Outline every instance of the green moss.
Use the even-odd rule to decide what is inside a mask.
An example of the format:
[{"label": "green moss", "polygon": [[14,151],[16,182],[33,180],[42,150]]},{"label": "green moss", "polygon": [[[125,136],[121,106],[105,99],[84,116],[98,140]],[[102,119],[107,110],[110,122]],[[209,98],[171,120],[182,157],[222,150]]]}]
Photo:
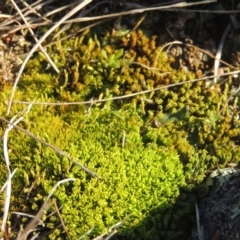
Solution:
[{"label": "green moss", "polygon": [[[61,215],[72,238],[76,239],[94,226],[91,238],[107,230],[110,226],[120,221],[127,220],[119,231],[123,239],[150,238],[158,237],[163,239],[177,235],[177,222],[187,211],[173,208],[182,186],[189,190],[202,181],[207,170],[218,165],[223,168],[230,162],[239,163],[239,113],[238,109],[239,99],[231,94],[231,79],[220,86],[216,85],[213,89],[206,87],[203,82],[189,83],[184,82],[194,79],[195,73],[184,74],[181,70],[171,69],[171,61],[156,43],[156,36],[147,37],[141,29],[115,38],[108,29],[101,39],[93,29],[74,39],[70,39],[48,49],[50,54],[60,69],[60,74],[56,75],[47,66],[47,62],[41,54],[36,55],[29,63],[16,91],[15,100],[42,101],[52,102],[61,101],[79,101],[108,98],[161,87],[176,83],[184,83],[182,85],[150,92],[127,99],[93,104],[90,110],[85,105],[52,107],[42,106],[33,106],[30,112],[19,126],[26,128],[38,137],[57,146],[103,178],[102,181],[86,174],[74,161],[58,155],[52,150],[28,138],[21,132],[11,131],[9,138],[11,168],[19,168],[13,179],[13,198],[10,211],[17,211],[19,205],[27,213],[36,213],[56,183],[62,179],[74,177],[76,181],[59,186],[53,197],[57,200],[58,206],[62,206]],[[3,117],[6,110],[6,102],[10,93],[10,87],[4,85],[1,94],[0,112]],[[54,229],[60,222],[56,216],[48,218],[45,215],[47,228]],[[50,235],[49,239],[65,238],[64,229],[55,229]],[[13,103],[11,117],[21,110],[23,106]],[[5,165],[0,165],[0,176],[5,176]],[[6,126],[2,123],[1,134]],[[1,185],[5,178],[1,177]],[[56,211],[53,207],[50,211]]]},{"label": "green moss", "polygon": [[[36,124],[29,124],[28,130],[37,135],[42,132],[42,137],[49,142],[53,142],[73,156],[81,163],[102,176],[103,182],[95,178],[91,178],[78,167],[67,160],[57,156],[53,151],[36,143],[22,134],[11,133],[9,145],[12,150],[11,157],[11,166],[21,169],[13,179],[13,192],[17,192],[24,187],[24,193],[20,198],[13,200],[12,210],[16,209],[19,203],[26,198],[26,194],[30,194],[31,198],[28,203],[29,208],[25,209],[28,213],[37,211],[39,205],[46,197],[58,180],[75,177],[74,184],[67,183],[58,187],[53,197],[57,199],[58,204],[61,208],[61,214],[72,238],[76,238],[95,226],[92,237],[100,234],[112,225],[128,216],[128,220],[125,224],[125,228],[136,226],[147,216],[150,210],[163,205],[165,209],[179,196],[179,188],[185,185],[185,179],[182,165],[177,155],[164,147],[160,147],[153,143],[144,145],[140,133],[140,128],[143,122],[134,109],[128,107],[118,113],[121,118],[116,117],[111,111],[105,110],[92,109],[91,113],[87,116],[76,112],[71,114],[74,120],[70,125],[59,117],[54,117],[46,112],[40,115]],[[47,226],[52,229],[59,223],[58,218],[51,218],[46,220]],[[55,231],[51,236],[50,240],[62,235],[62,231]],[[123,148],[122,144],[123,130],[126,134],[126,141]],[[122,230],[122,234],[127,234],[126,230]],[[28,117],[32,118],[33,111]],[[31,187],[32,182],[36,183]]]}]

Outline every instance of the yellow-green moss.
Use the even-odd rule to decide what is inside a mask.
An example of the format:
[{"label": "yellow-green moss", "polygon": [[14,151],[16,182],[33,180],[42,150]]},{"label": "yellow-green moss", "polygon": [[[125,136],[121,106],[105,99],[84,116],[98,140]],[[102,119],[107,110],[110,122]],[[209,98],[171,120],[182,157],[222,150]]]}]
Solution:
[{"label": "yellow-green moss", "polygon": [[[92,236],[98,235],[117,222],[127,217],[129,218],[125,225],[125,230],[119,231],[125,235],[129,234],[126,229],[138,225],[148,214],[153,208],[164,206],[164,209],[174,203],[179,194],[179,188],[185,185],[185,179],[182,165],[176,153],[159,146],[155,143],[150,143],[145,146],[140,133],[140,128],[143,123],[140,117],[131,106],[118,113],[121,118],[107,110],[92,109],[88,116],[80,112],[72,112],[70,124],[61,117],[51,115],[46,111],[41,115],[31,111],[28,118],[32,119],[33,115],[38,114],[38,121],[34,123],[29,123],[27,129],[36,135],[40,134],[47,141],[56,145],[90,169],[98,173],[104,179],[91,178],[76,165],[59,156],[51,150],[20,134],[12,133],[10,137],[9,146],[11,150],[11,167],[20,169],[13,179],[13,193],[18,193],[23,190],[20,196],[12,199],[11,211],[16,211],[18,206],[29,194],[30,198],[26,203],[26,213],[35,213],[58,180],[75,177],[75,182],[62,185],[57,189],[53,196],[61,207],[61,214],[72,238],[77,238],[94,226],[95,226]],[[48,218],[45,225],[52,229],[59,223],[58,218]],[[122,148],[123,130],[126,135],[126,142]],[[48,238],[53,239],[57,237],[57,231]],[[58,237],[63,236],[64,232],[58,231]],[[135,233],[131,233],[130,239],[136,237]],[[158,234],[155,230],[152,234]]]},{"label": "yellow-green moss", "polygon": [[[58,180],[74,176],[75,182],[61,185],[54,194],[58,206],[62,206],[61,213],[70,234],[74,240],[95,226],[92,236],[96,236],[112,225],[127,218],[126,224],[120,230],[120,235],[128,239],[132,239],[158,236],[163,239],[173,236],[177,223],[185,211],[174,212],[171,207],[178,197],[180,187],[190,188],[203,180],[206,170],[219,164],[222,168],[229,162],[239,163],[239,130],[238,109],[239,101],[237,97],[230,95],[231,79],[220,86],[209,88],[202,82],[185,84],[118,101],[94,104],[86,115],[87,106],[62,106],[56,107],[34,106],[21,126],[27,129],[37,136],[67,152],[80,162],[103,177],[103,181],[90,177],[71,161],[58,155],[53,151],[26,137],[23,133],[12,131],[9,137],[11,168],[19,167],[13,179],[14,184],[11,211],[17,211],[19,204],[26,213],[35,213]],[[160,87],[175,83],[183,83],[194,78],[196,74],[170,68],[171,61],[156,43],[156,36],[147,37],[142,30],[134,31],[122,37],[115,38],[109,31],[101,39],[92,29],[79,37],[65,41],[49,48],[49,53],[60,69],[60,74],[53,73],[42,55],[36,55],[28,64],[15,95],[15,100],[42,101],[78,101],[108,98]],[[1,94],[0,113],[4,116],[10,91],[9,86],[4,86]],[[56,217],[46,218],[46,226],[52,229],[60,222]],[[63,229],[53,231],[49,238],[66,237]],[[13,104],[11,117],[25,106]],[[152,210],[159,213],[150,220]],[[0,176],[4,176],[5,172],[2,164]],[[5,178],[0,178],[2,185]],[[5,125],[1,129],[3,134]]]}]

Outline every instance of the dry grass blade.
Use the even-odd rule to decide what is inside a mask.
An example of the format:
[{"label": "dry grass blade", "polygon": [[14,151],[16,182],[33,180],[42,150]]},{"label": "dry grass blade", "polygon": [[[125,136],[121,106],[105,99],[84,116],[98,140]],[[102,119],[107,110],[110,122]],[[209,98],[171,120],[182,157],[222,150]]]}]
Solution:
[{"label": "dry grass blade", "polygon": [[[43,205],[39,211],[36,216],[30,216],[34,218],[33,219],[26,227],[21,234],[21,231],[18,236],[17,240],[20,240],[27,239],[27,237],[31,232],[36,231],[36,226],[40,223],[38,222],[43,223],[41,220],[42,216],[43,216],[44,212],[48,210],[50,206],[49,201],[53,193],[57,188],[60,184],[71,181],[73,181],[76,179],[70,178],[69,179],[65,179],[58,182],[55,185],[52,189]],[[60,215],[58,208],[56,208],[57,211]],[[62,221],[63,226],[65,227],[64,223]],[[66,234],[67,232],[65,228]],[[22,213],[21,215],[23,215]],[[68,235],[69,237],[69,234]],[[70,240],[70,237],[69,238]]]},{"label": "dry grass blade", "polygon": [[13,129],[13,126],[16,126],[19,122],[23,120],[25,114],[27,114],[30,110],[32,106],[31,103],[25,110],[21,112],[16,115],[9,121],[8,120],[8,125],[3,135],[3,149],[4,159],[6,164],[7,172],[8,176],[7,177],[6,187],[5,191],[4,208],[3,218],[1,227],[1,231],[4,233],[7,229],[7,219],[9,210],[11,194],[11,181],[13,173],[11,172],[10,168],[10,164],[8,152],[8,136],[9,132]]},{"label": "dry grass blade", "polygon": [[43,16],[43,18],[40,13],[39,13],[33,8],[32,7],[31,5],[30,5],[26,2],[22,0],[21,1],[25,6],[28,10],[29,8],[30,13],[32,13],[36,14],[39,18],[44,20],[48,22],[52,22],[50,20]]},{"label": "dry grass blade", "polygon": [[[166,89],[182,85],[189,83],[192,83],[200,81],[206,81],[213,78],[218,77],[228,76],[240,73],[240,70],[236,70],[238,71],[234,71],[218,75],[213,75],[195,79],[168,85],[155,88],[148,90],[138,92],[126,95],[119,96],[110,98],[97,100],[93,100],[81,102],[35,102],[32,104],[37,105],[46,105],[53,106],[80,105],[84,105],[98,103],[104,102],[117,100],[122,99],[130,98],[135,96],[142,95],[148,93],[150,93],[154,91],[158,91],[162,89]],[[29,104],[29,102],[27,101],[14,101],[14,103],[21,104]]]},{"label": "dry grass blade", "polygon": [[24,69],[26,65],[26,64],[32,55],[39,46],[52,32],[66,20],[69,18],[81,9],[92,1],[93,0],[86,0],[82,2],[73,9],[61,19],[60,19],[58,23],[51,28],[45,33],[31,50],[27,56],[22,64],[17,76],[17,77],[14,83],[10,97],[7,110],[7,116],[10,112],[10,110],[13,98],[16,88],[16,87]]},{"label": "dry grass blade", "polygon": [[53,202],[57,213],[61,222],[65,232],[67,234],[68,238],[68,239],[72,239],[71,238],[68,232],[62,217],[61,215],[58,207],[55,199],[53,199]]},{"label": "dry grass blade", "polygon": [[67,158],[75,164],[79,166],[81,166],[79,167],[91,176],[91,177],[95,177],[101,180],[103,179],[96,173],[90,170],[86,167],[78,162],[68,155],[63,151],[49,143],[46,142],[34,136],[33,134],[26,130],[20,127],[1,117],[0,116],[0,120],[7,123],[13,127],[19,130],[24,133],[28,136],[44,145],[52,149],[59,154]]},{"label": "dry grass blade", "polygon": [[[16,22],[20,25],[22,25],[18,23],[20,22],[22,18],[19,14],[19,12],[16,13],[6,20],[1,22],[0,25],[0,29],[3,30],[9,30],[9,32],[5,34],[3,34],[3,38],[4,37],[10,33],[13,33],[21,29],[21,27],[12,25],[12,24]],[[21,9],[21,14],[26,18],[28,14],[34,13],[37,15],[35,8],[36,9],[40,9],[43,5],[47,4],[45,3],[38,5],[37,4],[43,0],[35,2],[31,5],[28,5],[28,7]],[[42,19],[30,17],[28,20],[28,23],[41,22]],[[31,8],[30,10],[28,9]]]},{"label": "dry grass blade", "polygon": [[197,228],[199,240],[204,240],[203,230],[200,223],[200,218],[199,213],[198,206],[199,205],[195,204],[196,214],[197,224]]},{"label": "dry grass blade", "polygon": [[73,178],[68,178],[70,179],[66,179],[58,181],[52,189],[52,190],[49,194],[46,201],[48,201],[51,197],[54,192],[60,184],[71,181],[75,181],[75,179]]},{"label": "dry grass blade", "polygon": [[94,240],[105,240],[109,239],[115,235],[116,233],[117,235],[117,229],[122,226],[122,224],[126,221],[127,217],[124,221],[120,222],[119,222],[111,227],[108,231],[93,239]]},{"label": "dry grass blade", "polygon": [[[64,21],[60,24],[78,23],[79,22],[93,21],[97,19],[102,19],[100,20],[107,19],[117,17],[124,15],[135,14],[139,13],[139,11],[142,12],[158,10],[171,11],[185,11],[187,10],[185,9],[181,9],[181,7],[185,7],[194,5],[199,4],[204,4],[208,3],[217,2],[214,0],[210,0],[212,1],[204,1],[193,3],[181,3],[169,5],[161,6],[149,8],[143,8],[127,11],[111,14],[107,14],[103,16],[91,17],[78,17],[74,19]],[[4,24],[0,24],[1,31],[2,30],[9,30],[11,33],[19,30],[28,28],[29,27],[23,24],[19,26],[11,26],[9,25],[16,21],[20,21],[20,19],[15,17],[13,18],[16,20],[9,20]],[[40,21],[38,21],[42,19],[33,19],[31,18],[28,22],[30,27],[35,28],[39,26],[54,25],[58,24],[58,22]],[[71,9],[73,7],[77,4],[81,2],[82,1],[76,1],[78,2],[71,3],[68,5],[63,6],[53,10],[45,14],[42,18],[45,18],[53,15],[61,11],[63,11],[69,8]],[[41,4],[40,4],[33,8],[33,5],[37,3],[35,3],[31,5],[31,12],[28,11],[25,15],[26,15],[34,11],[35,8],[39,8],[50,3],[51,1],[47,1]],[[98,3],[88,10],[89,11],[96,7],[97,5],[102,4],[105,2],[111,2],[109,1],[104,1],[100,3]],[[22,12],[27,9],[23,9]],[[86,14],[86,11],[84,11],[84,14]],[[187,11],[190,11],[189,8]],[[124,3],[122,4],[126,4],[128,3]],[[192,11],[196,11],[198,10],[194,10]],[[233,11],[231,12],[235,12],[237,11]]]},{"label": "dry grass blade", "polygon": [[[181,9],[177,9],[172,8],[168,9],[164,9],[164,11],[174,11],[189,12],[212,13],[221,14],[240,13],[240,10],[224,11],[219,11],[201,10]],[[3,26],[2,25],[1,30],[9,30],[9,32],[2,37],[4,37],[10,33],[15,32],[19,30],[28,28],[29,27],[25,24],[19,24],[19,26],[9,26]],[[69,20],[67,20],[61,24],[77,23],[82,22],[92,21],[96,20],[96,17],[78,17],[80,18],[76,18]],[[42,26],[53,25],[57,24],[57,22],[39,22],[33,21],[35,22],[29,22],[29,26],[32,28],[34,28]],[[116,15],[112,16],[106,15],[97,17],[97,19],[106,20],[110,18],[112,18],[123,15],[128,15],[126,14],[122,14],[126,12],[121,12],[123,13],[116,13]],[[5,18],[10,18],[13,16],[8,15],[4,15],[7,17]],[[90,25],[89,25],[85,28],[89,28],[92,26]],[[57,8],[56,12],[58,10]],[[1,14],[0,16],[1,18]]]},{"label": "dry grass blade", "polygon": [[[52,42],[45,45],[44,47],[48,47],[54,45],[58,42],[68,39],[80,33],[86,31],[84,30],[89,29],[93,27],[103,23],[103,22],[107,20],[101,20],[99,21],[94,23],[80,29],[73,33],[67,35],[55,41],[52,41]],[[24,54],[20,56],[22,56],[22,57],[28,54]],[[64,23],[70,22],[72,21],[67,21]],[[54,38],[58,35],[56,34],[53,38]]]},{"label": "dry grass blade", "polygon": [[[159,10],[175,11],[179,11],[182,7],[186,7],[196,5],[216,2],[216,0],[208,0],[199,2],[191,3],[184,3],[186,2],[181,3],[166,5],[168,3],[165,3],[165,6],[161,6],[144,8],[130,10],[112,14],[107,14],[103,16],[91,17],[80,17],[67,21],[62,22],[61,24],[75,23],[80,22],[93,21],[99,19],[105,19],[117,17],[124,15],[136,14],[143,12]],[[72,8],[83,1],[76,1],[78,2],[71,3],[48,12],[40,18],[30,18],[28,22],[30,27],[34,27],[48,25],[55,25],[60,23],[58,22],[50,22],[46,20],[45,22],[41,21],[41,20],[53,15],[68,8]],[[7,34],[15,32],[19,30],[29,28],[25,25],[15,26],[10,25],[21,20],[18,16],[14,15],[8,20],[0,24],[1,30],[7,30],[11,31]],[[31,13],[34,13],[36,8],[40,8],[54,1],[46,1],[40,4],[36,5],[38,3],[42,1],[38,1],[21,10],[22,13],[27,10],[31,7],[32,8],[23,15],[25,16]],[[98,5],[107,2],[111,1],[102,1],[104,2],[98,3],[88,10],[89,12]],[[125,5],[126,3],[122,3]],[[86,12],[83,13],[86,14]],[[196,11],[198,10],[193,10]]]},{"label": "dry grass blade", "polygon": [[[81,12],[78,17],[82,17],[84,16],[100,5],[107,3],[111,3],[111,1],[101,1],[90,8]],[[58,36],[63,32],[67,30],[71,25],[73,23],[70,19],[70,21],[66,21],[65,23],[66,25],[58,31],[58,33],[52,38],[54,39]]]},{"label": "dry grass blade", "polygon": [[[220,42],[219,45],[216,55],[216,57],[214,63],[214,75],[217,75],[219,67],[220,61],[222,55],[222,51],[223,49],[224,43],[229,32],[231,28],[231,23],[229,23],[225,29]],[[214,84],[216,84],[218,78],[216,78],[218,77],[214,78]]]},{"label": "dry grass blade", "polygon": [[26,227],[21,234],[21,232],[20,232],[18,237],[17,240],[23,240],[27,239],[27,237],[29,234],[30,233],[35,229],[39,221],[39,219],[41,219],[45,211],[47,211],[49,209],[50,205],[49,203],[45,202],[37,214],[32,220]]},{"label": "dry grass blade", "polygon": [[65,5],[56,9],[54,9],[51,11],[48,12],[43,16],[47,17],[51,16],[57,13],[67,9],[70,8],[70,9],[77,5],[78,4],[82,2],[82,0],[78,1],[77,1],[73,3],[71,3],[67,5]]},{"label": "dry grass blade", "polygon": [[177,8],[187,7],[197,5],[217,2],[217,0],[205,0],[207,1],[202,1],[191,3],[184,2],[180,3],[172,4],[164,6],[154,7],[143,8],[130,10],[117,13],[102,15],[104,16],[88,17],[82,17],[72,20],[72,22],[86,22],[96,20],[104,19],[109,18],[113,18],[125,15],[137,14],[150,11],[164,10],[168,9]]},{"label": "dry grass blade", "polygon": [[79,238],[77,239],[80,240],[84,239],[84,237],[85,237],[91,233],[93,231],[94,227],[91,228],[91,229]]},{"label": "dry grass blade", "polygon": [[[2,187],[0,191],[0,193],[4,190],[8,183],[8,181],[6,181],[4,185]],[[11,179],[15,173],[16,173],[17,169],[13,169],[15,170],[11,173]]]},{"label": "dry grass blade", "polygon": [[[38,42],[38,40],[35,35],[28,23],[24,16],[22,14],[20,10],[13,0],[11,0],[11,1],[13,5],[19,13],[26,25],[27,25],[30,32],[36,42],[37,44]],[[40,43],[39,46],[40,49],[43,53],[44,54],[48,61],[52,66],[57,73],[59,73],[59,70],[58,69],[47,53],[41,45]]]},{"label": "dry grass blade", "polygon": [[[30,218],[36,218],[36,216],[24,213],[18,212],[11,212],[11,214],[15,214],[19,216],[22,216]],[[44,222],[40,219],[36,219],[38,220],[40,225],[45,226]]]},{"label": "dry grass blade", "polygon": [[0,18],[8,18],[6,19],[13,17],[11,15],[5,14],[0,14]]}]

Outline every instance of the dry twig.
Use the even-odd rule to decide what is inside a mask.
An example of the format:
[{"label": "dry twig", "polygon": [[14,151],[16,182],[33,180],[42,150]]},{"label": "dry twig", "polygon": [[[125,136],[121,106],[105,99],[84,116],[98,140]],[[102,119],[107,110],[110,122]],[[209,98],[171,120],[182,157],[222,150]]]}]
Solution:
[{"label": "dry twig", "polygon": [[[216,77],[220,77],[232,75],[240,73],[240,70],[236,70],[238,71],[233,71],[226,73],[221,74],[216,76],[214,75],[204,77],[186,81],[159,87],[148,90],[138,92],[126,95],[119,96],[105,99],[93,100],[81,102],[38,102],[36,101],[32,104],[37,105],[42,105],[57,106],[76,105],[83,105],[99,103],[104,102],[117,100],[122,99],[130,98],[136,96],[141,95],[155,91],[158,91],[162,89],[168,89],[177,86],[183,85],[188,83],[192,83],[200,81],[206,81],[210,79],[212,79]],[[14,103],[19,104],[29,104],[29,102],[27,101],[14,101]],[[0,118],[0,119],[5,120],[1,118]]]}]

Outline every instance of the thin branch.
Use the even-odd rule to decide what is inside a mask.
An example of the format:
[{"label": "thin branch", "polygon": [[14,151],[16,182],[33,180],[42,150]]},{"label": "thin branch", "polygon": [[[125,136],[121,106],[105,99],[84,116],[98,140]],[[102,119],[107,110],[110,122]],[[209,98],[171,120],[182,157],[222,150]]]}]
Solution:
[{"label": "thin branch", "polygon": [[[192,83],[200,81],[204,81],[215,78],[216,77],[220,77],[232,75],[240,73],[240,70],[236,70],[238,71],[234,71],[217,75],[213,75],[195,79],[177,83],[171,84],[164,86],[159,87],[134,93],[126,95],[119,96],[110,98],[97,100],[93,100],[81,102],[35,102],[32,104],[37,105],[43,105],[56,106],[75,105],[83,105],[99,103],[104,102],[117,100],[122,99],[130,98],[136,96],[141,95],[155,91],[158,91],[163,89],[167,89],[173,87],[180,86],[188,83]],[[13,101],[13,103],[20,104],[29,104],[29,102],[27,101]]]},{"label": "thin branch", "polygon": [[27,235],[28,236],[30,232],[34,231],[34,230],[39,222],[39,219],[41,219],[45,211],[47,211],[49,209],[50,205],[48,202],[45,202],[37,214],[26,227],[23,231],[23,232],[19,234],[17,240],[23,240],[27,239]]},{"label": "thin branch", "polygon": [[[22,216],[32,218],[36,218],[36,216],[29,214],[18,212],[11,212],[11,214],[15,214],[19,216]],[[36,219],[39,221],[39,225],[40,224],[44,227],[45,226],[44,222],[40,219]]]},{"label": "thin branch", "polygon": [[38,138],[28,131],[3,118],[4,117],[0,117],[0,120],[9,124],[13,127],[19,130],[24,133],[28,136],[46,146],[52,149],[58,153],[59,154],[67,158],[75,164],[81,167],[82,171],[83,170],[90,175],[90,176],[95,177],[101,180],[103,179],[96,173],[90,170],[86,167],[75,160],[67,154],[65,152],[49,143],[46,142],[39,138]]},{"label": "thin branch", "polygon": [[55,199],[53,199],[53,202],[57,213],[62,224],[63,228],[69,239],[71,239],[69,232],[68,232],[65,224],[63,220],[60,212]]}]

